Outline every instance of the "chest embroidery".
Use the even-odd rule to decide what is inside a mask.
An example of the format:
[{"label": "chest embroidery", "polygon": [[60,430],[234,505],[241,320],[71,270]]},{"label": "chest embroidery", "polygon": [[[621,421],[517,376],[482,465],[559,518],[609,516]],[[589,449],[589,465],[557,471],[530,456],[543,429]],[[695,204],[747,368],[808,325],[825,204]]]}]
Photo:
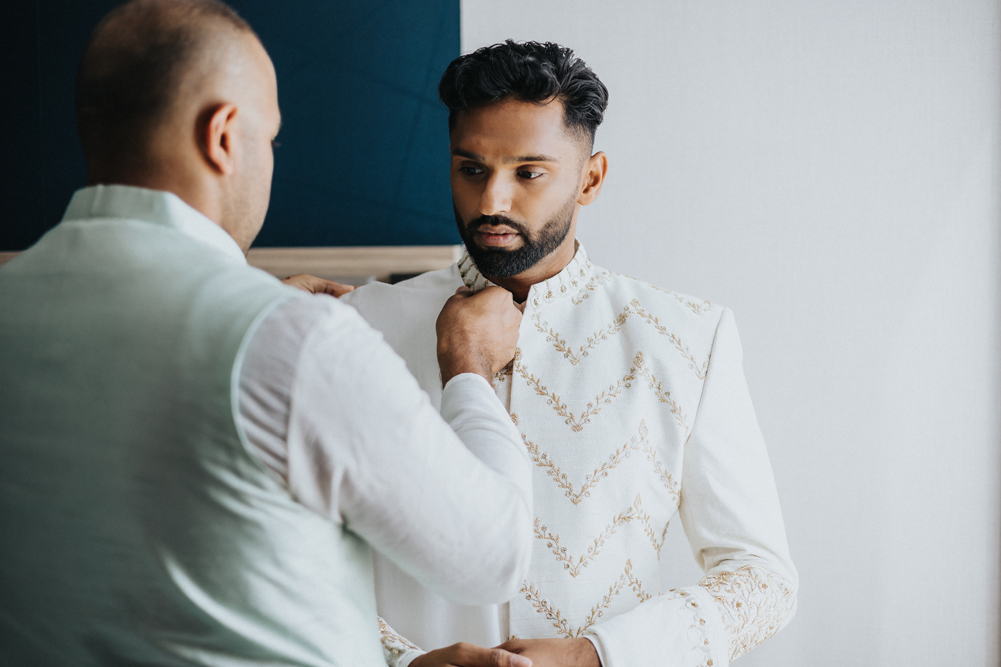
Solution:
[{"label": "chest embroidery", "polygon": [[544,541],[558,561],[564,563],[564,569],[575,579],[583,569],[600,554],[600,550],[621,525],[633,521],[637,521],[643,524],[645,533],[649,538],[659,560],[669,524],[665,524],[659,542],[652,524],[652,519],[642,508],[641,494],[637,494],[633,504],[626,510],[614,516],[612,520],[587,548],[584,553],[575,559],[560,542],[560,536],[551,532],[547,526],[541,524],[541,518],[535,518],[534,531],[536,539]]},{"label": "chest embroidery", "polygon": [[[652,464],[655,472],[660,480],[675,499],[676,504],[680,504],[680,487],[671,474],[660,461],[657,452],[648,439],[648,429],[642,420],[637,434],[610,455],[607,460],[584,478],[579,490],[575,490],[575,485],[549,455],[541,450],[539,446],[522,434],[523,441],[536,466],[543,469],[559,488],[564,489],[566,497],[575,505],[579,505],[585,498],[590,497],[590,492],[602,480],[608,477],[613,470],[633,452],[642,452]],[[517,424],[516,415],[512,416]]]},{"label": "chest embroidery", "polygon": [[547,399],[547,403],[570,426],[572,431],[579,432],[608,405],[625,391],[633,386],[633,382],[639,377],[647,380],[649,388],[654,391],[659,401],[668,405],[685,435],[686,441],[689,434],[689,429],[680,405],[672,398],[671,394],[647,367],[643,353],[639,351],[634,358],[633,365],[624,376],[599,394],[581,410],[579,418],[568,407],[556,393],[552,391],[522,363],[516,354],[514,370],[538,395]]},{"label": "chest embroidery", "polygon": [[603,616],[604,611],[610,607],[614,598],[618,596],[627,585],[632,589],[641,602],[651,599],[652,595],[644,591],[641,581],[633,575],[631,561],[627,560],[623,574],[610,586],[607,594],[603,596],[599,603],[592,607],[583,624],[574,629],[571,623],[563,614],[561,610],[543,596],[534,584],[525,583],[520,591],[536,610],[550,620],[558,635],[567,638],[576,638],[581,636]]},{"label": "chest embroidery", "polygon": [[576,350],[547,322],[543,320],[541,311],[534,311],[533,322],[537,331],[546,336],[547,342],[552,342],[555,349],[563,355],[572,365],[576,365],[601,343],[620,332],[631,315],[635,315],[652,327],[660,334],[668,338],[675,349],[688,361],[688,365],[700,380],[704,380],[708,365],[708,360],[699,364],[687,346],[683,344],[679,336],[669,331],[658,319],[643,308],[637,299],[633,299],[614,319],[610,324],[598,330],[587,339],[585,343],[578,346]]}]

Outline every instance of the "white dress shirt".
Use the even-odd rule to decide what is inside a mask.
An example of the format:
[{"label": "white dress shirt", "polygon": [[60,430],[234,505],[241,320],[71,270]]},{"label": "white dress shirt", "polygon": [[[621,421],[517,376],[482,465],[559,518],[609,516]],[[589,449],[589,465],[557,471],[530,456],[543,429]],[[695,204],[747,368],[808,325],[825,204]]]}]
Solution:
[{"label": "white dress shirt", "polygon": [[[531,473],[517,432],[486,379],[474,374],[462,374],[450,380],[443,391],[440,416],[407,370],[404,363],[352,309],[325,295],[292,300],[271,311],[250,339],[240,377],[239,416],[249,440],[267,466],[286,484],[301,503],[361,536],[381,554],[454,599],[468,603],[497,596],[499,591],[510,587],[522,564],[509,556],[514,543],[528,544],[531,535],[508,531],[531,506]],[[483,571],[498,572],[498,555],[510,561],[501,578],[483,578]],[[528,556],[530,548],[514,549]],[[484,457],[485,466],[471,451]]]}]

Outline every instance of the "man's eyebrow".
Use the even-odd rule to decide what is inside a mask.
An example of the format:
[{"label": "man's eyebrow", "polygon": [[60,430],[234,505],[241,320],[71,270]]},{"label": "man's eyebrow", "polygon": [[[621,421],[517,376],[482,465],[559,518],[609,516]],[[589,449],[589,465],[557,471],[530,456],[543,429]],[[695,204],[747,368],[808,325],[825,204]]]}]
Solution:
[{"label": "man's eyebrow", "polygon": [[[541,154],[539,155],[518,156],[502,158],[502,162],[509,164],[514,163],[539,162],[561,162],[558,158]],[[483,156],[461,148],[454,148],[450,151],[453,155],[480,162],[486,160]]]}]

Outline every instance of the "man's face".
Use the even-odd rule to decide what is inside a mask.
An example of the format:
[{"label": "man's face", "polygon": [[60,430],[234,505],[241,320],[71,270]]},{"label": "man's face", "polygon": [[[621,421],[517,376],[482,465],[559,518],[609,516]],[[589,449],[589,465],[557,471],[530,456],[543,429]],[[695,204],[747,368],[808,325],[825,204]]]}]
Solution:
[{"label": "man's face", "polygon": [[477,266],[487,277],[502,278],[514,276],[530,269],[562,247],[573,242],[583,162],[589,154],[588,142],[568,132],[564,123],[564,109],[559,101],[543,104],[506,100],[484,107],[460,112],[451,135],[451,185],[456,219],[461,237]]}]

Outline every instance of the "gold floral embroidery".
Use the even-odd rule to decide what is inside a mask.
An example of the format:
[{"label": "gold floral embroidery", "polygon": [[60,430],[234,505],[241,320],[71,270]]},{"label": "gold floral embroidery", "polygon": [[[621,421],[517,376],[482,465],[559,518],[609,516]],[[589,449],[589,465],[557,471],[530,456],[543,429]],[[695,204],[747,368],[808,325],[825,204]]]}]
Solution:
[{"label": "gold floral embroidery", "polygon": [[586,567],[592,560],[598,556],[607,539],[613,535],[621,525],[634,520],[641,520],[649,527],[650,517],[641,508],[641,497],[638,493],[634,502],[627,510],[616,515],[600,534],[595,538],[592,545],[588,547],[584,553],[575,560],[560,543],[560,536],[552,533],[547,526],[541,525],[541,519],[537,517],[535,521],[535,538],[545,541],[557,560],[564,563],[564,567],[573,578],[577,577],[582,568]]},{"label": "gold floral embroidery", "polygon": [[567,406],[555,392],[551,392],[537,377],[530,373],[525,365],[520,363],[519,359],[516,355],[515,362],[515,371],[535,390],[537,394],[547,399],[547,404],[553,407],[554,411],[564,419],[574,432],[581,432],[585,425],[590,423],[590,419],[598,414],[627,388],[631,387],[631,381],[636,379],[637,368],[633,367],[625,376],[599,394],[593,402],[589,402],[578,418],[572,412],[568,411]]},{"label": "gold floral embroidery", "polygon": [[654,390],[659,400],[670,407],[670,412],[675,415],[677,421],[684,431],[686,436],[686,441],[689,431],[686,421],[680,406],[675,400],[671,398],[671,393],[664,388],[662,382],[658,382],[656,377],[644,365],[644,357],[642,352],[638,352],[634,360],[634,369],[644,378],[649,381],[649,387]]},{"label": "gold floral embroidery", "polygon": [[381,642],[385,650],[395,657],[399,657],[404,653],[411,650],[417,651],[421,651],[421,649],[403,637],[393,631],[380,616],[378,622]]},{"label": "gold floral embroidery", "polygon": [[[578,305],[588,298],[593,291],[597,288],[610,280],[613,274],[609,271],[603,271],[594,274],[591,278],[580,290],[577,295],[571,298],[573,304]],[[581,278],[585,273],[581,271]]]},{"label": "gold floral embroidery", "polygon": [[697,377],[701,380],[705,379],[708,366],[708,360],[699,365],[696,359],[676,334],[670,332],[660,323],[658,318],[645,311],[638,300],[633,299],[630,304],[634,313],[652,326],[660,334],[667,337],[672,343],[675,348],[689,363],[689,367],[695,371]]},{"label": "gold floral embroidery", "polygon": [[[676,505],[680,505],[680,486],[674,479],[671,473],[661,464],[656,450],[647,438],[648,432],[645,421],[641,421],[638,434],[609,455],[608,459],[584,478],[579,491],[575,491],[575,485],[549,455],[541,450],[538,444],[528,439],[525,434],[521,434],[524,443],[536,465],[545,470],[548,476],[553,479],[557,486],[565,490],[565,495],[575,505],[579,505],[585,497],[590,497],[591,490],[634,451],[643,452],[652,463],[655,471],[667,490],[674,496]],[[518,426],[518,415],[511,413],[512,420]]]},{"label": "gold floral embroidery", "polygon": [[649,519],[643,523],[645,523],[645,532],[649,538],[657,554],[658,560],[660,559],[662,548],[666,540],[666,534],[669,526],[669,522],[664,525],[659,541]]},{"label": "gold floral embroidery", "polygon": [[576,365],[602,342],[619,333],[630,316],[634,314],[650,325],[661,335],[667,337],[675,348],[688,362],[689,366],[700,380],[705,380],[708,364],[708,360],[700,365],[688,347],[684,345],[680,338],[660,323],[658,318],[646,311],[637,299],[633,299],[614,319],[612,323],[598,330],[583,344],[575,351],[562,336],[543,319],[541,311],[534,311],[533,322],[537,330],[545,336],[547,341],[553,343],[554,348],[564,356],[572,365]]},{"label": "gold floral embroidery", "polygon": [[[609,587],[609,591],[591,610],[583,625],[573,629],[570,622],[562,616],[562,612],[549,601],[545,599],[534,585],[526,582],[520,590],[538,613],[543,614],[551,621],[558,634],[567,638],[576,638],[581,636],[603,616],[604,611],[609,608],[614,597],[619,595],[624,586],[635,580],[638,595],[644,594],[639,586],[640,582],[633,577],[631,561],[627,559],[625,570],[618,580]],[[649,597],[640,600],[649,599]]]},{"label": "gold floral embroidery", "polygon": [[707,312],[713,308],[712,302],[701,300],[695,301],[688,299],[674,291],[650,285],[654,289],[670,295],[680,303],[686,306],[696,315],[701,315],[705,312]]},{"label": "gold floral embroidery", "polygon": [[618,333],[628,318],[630,312],[628,308],[617,316],[612,324],[599,330],[589,337],[586,344],[580,346],[577,352],[570,348],[566,341],[557,332],[541,319],[541,311],[536,311],[533,316],[533,321],[538,331],[547,336],[547,342],[552,342],[557,351],[563,353],[564,358],[568,359],[572,365],[578,364],[584,357],[588,356],[589,352],[601,342]]},{"label": "gold floral embroidery", "polygon": [[[568,477],[556,463],[545,453],[541,451],[538,445],[522,434],[523,441],[531,456],[533,461],[538,467],[543,468],[559,487],[565,490],[566,496],[575,505],[579,505],[585,497],[589,497],[592,489],[634,451],[641,451],[640,442],[649,445],[646,441],[647,430],[644,422],[640,423],[639,437],[634,436],[626,443],[611,454],[608,459],[592,472],[585,477],[579,491],[575,491],[575,485],[569,481]],[[655,456],[652,446],[649,451]]]},{"label": "gold floral embroidery", "polygon": [[626,576],[631,589],[632,589],[639,599],[641,603],[646,601],[654,597],[650,594],[645,592],[642,587],[642,582],[632,574],[631,562],[627,561]]},{"label": "gold floral embroidery", "polygon": [[660,479],[669,492],[675,497],[676,504],[680,505],[680,486],[673,478],[671,474],[661,463],[655,449],[647,438],[647,430],[644,422],[641,421],[640,428],[640,437],[642,444],[640,450],[647,455]]},{"label": "gold floral embroidery", "polygon": [[514,362],[514,369],[538,395],[546,398],[547,402],[574,432],[579,432],[597,415],[626,389],[632,387],[632,382],[641,377],[647,380],[649,388],[653,389],[659,400],[668,405],[685,434],[686,441],[689,431],[681,406],[671,396],[671,392],[665,389],[663,385],[645,366],[645,358],[643,352],[637,352],[633,365],[623,377],[596,396],[577,417],[574,412],[570,411],[559,395],[551,391],[542,383],[541,379],[530,373],[527,367],[520,362],[520,356],[516,355]]},{"label": "gold floral embroidery", "polygon": [[732,571],[722,571],[703,579],[698,585],[704,589],[718,602],[723,611],[725,630],[729,637],[729,652],[731,661],[742,655],[772,636],[782,627],[792,614],[796,603],[795,592],[790,582],[755,566],[747,565]]}]

